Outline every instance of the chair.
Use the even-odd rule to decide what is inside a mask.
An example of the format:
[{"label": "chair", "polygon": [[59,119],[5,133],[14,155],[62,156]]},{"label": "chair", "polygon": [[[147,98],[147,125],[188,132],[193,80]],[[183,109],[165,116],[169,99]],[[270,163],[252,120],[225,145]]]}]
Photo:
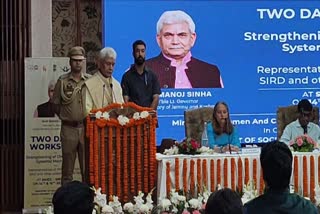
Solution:
[{"label": "chair", "polygon": [[211,122],[213,118],[213,107],[200,107],[202,108],[192,109],[184,111],[185,129],[185,134],[187,138],[192,138],[198,141],[199,142],[201,142],[201,139],[202,133],[204,129],[204,122]]},{"label": "chair", "polygon": [[162,139],[161,144],[160,146],[157,146],[157,153],[159,153],[163,154],[166,149],[169,149],[175,144],[176,140],[174,139],[168,138],[164,138],[166,139]]},{"label": "chair", "polygon": [[[277,136],[279,140],[285,128],[288,124],[292,122],[298,118],[299,114],[298,110],[297,105],[290,105],[292,106],[282,107],[278,107],[277,112]],[[319,124],[319,108],[317,107],[313,107],[313,117],[311,120],[311,122],[313,122],[317,124]]]}]

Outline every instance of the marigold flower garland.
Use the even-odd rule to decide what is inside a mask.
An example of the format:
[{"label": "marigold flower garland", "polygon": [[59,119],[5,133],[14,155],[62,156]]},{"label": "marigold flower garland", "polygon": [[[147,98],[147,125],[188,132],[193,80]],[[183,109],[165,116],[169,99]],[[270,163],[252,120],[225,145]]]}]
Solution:
[{"label": "marigold flower garland", "polygon": [[299,181],[299,171],[298,162],[298,158],[296,155],[294,158],[294,188],[295,192],[298,192],[298,189],[299,185],[298,187]]},{"label": "marigold flower garland", "polygon": [[206,188],[206,190],[208,186],[207,179],[207,161],[205,158],[202,162],[202,168],[203,180],[203,184]]},{"label": "marigold flower garland", "polygon": [[109,196],[114,195],[113,188],[114,187],[113,180],[113,146],[113,128],[110,126],[109,125],[108,132],[108,140],[109,138],[108,147],[108,185],[108,194]]},{"label": "marigold flower garland", "polygon": [[[101,128],[105,127],[106,126],[127,127],[136,126],[134,125],[139,125],[143,124],[146,119],[149,119],[153,117],[150,114],[148,117],[143,119],[143,118],[136,120],[132,118],[129,119],[129,122],[122,126],[117,119],[111,118],[110,118],[107,120],[103,118],[96,118],[95,123]],[[99,111],[103,112],[107,112],[115,108],[128,107],[136,109],[138,111],[152,111],[152,109],[151,108],[141,107],[136,105],[136,104],[129,102],[130,103],[121,104],[117,103],[113,103],[101,109],[97,109],[91,110],[91,113],[96,113]],[[155,117],[154,120],[157,120]]]},{"label": "marigold flower garland", "polygon": [[249,180],[249,159],[247,158],[245,158],[245,182],[244,180],[245,184],[248,184]]},{"label": "marigold flower garland", "polygon": [[[124,125],[119,124],[119,121],[117,119],[111,118],[107,120],[102,118],[103,119],[96,119],[95,123],[99,128],[103,128],[103,127],[107,126],[122,127],[120,128],[126,127],[130,127],[144,124],[145,123],[144,119],[140,119],[136,120],[132,118],[129,119],[129,122]],[[149,119],[153,116],[149,115],[147,119]]]},{"label": "marigold flower garland", "polygon": [[135,159],[135,146],[134,135],[135,127],[131,127],[130,130],[130,191],[133,195],[135,192]]},{"label": "marigold flower garland", "polygon": [[149,185],[148,179],[150,174],[149,169],[149,164],[148,152],[149,154],[148,145],[148,137],[147,128],[147,124],[144,124],[143,127],[143,133],[144,131],[143,138],[143,156],[144,154],[143,163],[143,168],[144,166],[143,173],[143,191],[144,193],[148,193],[149,192],[149,188],[148,183]]},{"label": "marigold flower garland", "polygon": [[253,180],[255,186],[257,183],[257,159],[253,159]]},{"label": "marigold flower garland", "polygon": [[183,159],[183,172],[182,170],[183,176],[183,191],[186,193],[188,189],[187,184],[187,159]]},{"label": "marigold flower garland", "polygon": [[[92,154],[93,154],[94,150],[93,141],[94,141],[93,134],[93,123],[90,122],[90,119],[88,116],[87,120],[87,137],[89,137],[89,153]],[[91,155],[89,157],[89,182],[92,184],[94,184],[94,163],[93,159],[94,157],[95,156]],[[89,118],[89,121],[88,119]]]},{"label": "marigold flower garland", "polygon": [[[128,182],[129,184],[128,177],[128,164],[124,164],[123,169],[123,181],[124,179],[123,186],[123,199],[126,203],[127,202],[129,198],[128,197]],[[128,163],[128,130],[129,129],[125,128],[123,130],[123,161],[124,163]]]},{"label": "marigold flower garland", "polygon": [[[87,117],[87,125],[86,136],[90,138],[89,149],[89,181],[96,186],[99,186],[110,195],[116,194],[125,201],[129,198],[128,190],[132,193],[131,196],[135,195],[137,189],[142,190],[146,193],[155,186],[156,169],[157,167],[156,158],[155,127],[157,118],[145,112],[152,112],[151,108],[140,107],[133,103],[128,103],[122,104],[114,103],[101,109],[95,109],[90,112],[93,114],[97,113],[95,120],[91,120],[90,116]],[[126,121],[108,117],[108,112],[117,108],[129,108],[134,109],[138,112],[141,112],[141,117],[134,117],[128,119],[126,115],[122,116]],[[101,128],[108,127],[108,146],[106,149],[104,131],[97,130],[93,127]],[[108,174],[108,182],[106,182],[106,174]],[[135,136],[141,136],[142,133],[144,137],[137,137],[135,140]],[[123,142],[121,139],[121,134],[123,134]],[[130,137],[128,140],[128,133],[130,133]],[[130,127],[130,132],[126,129]],[[107,161],[108,166],[104,165]],[[127,165],[129,161],[130,166]]]},{"label": "marigold flower garland", "polygon": [[195,165],[195,161],[193,160],[191,160],[190,163],[190,178],[191,176],[190,181],[190,192],[192,196],[194,195],[195,191],[195,181],[194,172],[195,168],[194,170]]},{"label": "marigold flower garland", "polygon": [[214,161],[212,158],[210,161],[210,176],[211,188],[211,192],[214,192],[215,188],[215,179],[214,181],[215,174]]},{"label": "marigold flower garland", "polygon": [[156,130],[157,118],[150,117],[149,119],[150,131],[150,138],[149,149],[150,153],[149,158],[150,172],[150,176],[149,187],[150,189],[154,188],[156,179],[155,181],[157,171],[157,167],[156,152],[156,138],[155,133],[156,135]]},{"label": "marigold flower garland", "polygon": [[308,171],[307,164],[307,160],[306,156],[303,156],[303,196],[306,197],[308,196],[308,183],[307,176],[306,176]]},{"label": "marigold flower garland", "polygon": [[175,184],[176,190],[180,190],[180,186],[179,181],[180,177],[179,168],[179,158],[175,158]]},{"label": "marigold flower garland", "polygon": [[315,162],[313,154],[310,158],[310,198],[312,202],[315,202],[315,180],[314,182],[315,178],[315,171],[314,166],[315,168]]},{"label": "marigold flower garland", "polygon": [[219,158],[217,161],[217,184],[221,184],[221,161]]},{"label": "marigold flower garland", "polygon": [[224,173],[223,171],[224,184],[223,182],[224,186],[224,187],[228,187],[229,186],[228,183],[228,162],[227,158],[224,159],[223,168]]},{"label": "marigold flower garland", "polygon": [[167,194],[168,196],[171,190],[171,185],[170,170],[170,162],[166,162],[166,188]]},{"label": "marigold flower garland", "polygon": [[237,181],[238,185],[238,189],[241,193],[242,192],[243,184],[243,177],[242,173],[243,171],[242,166],[242,162],[241,158],[238,158],[238,183]]},{"label": "marigold flower garland", "polygon": [[232,190],[236,190],[235,181],[235,167],[236,163],[235,162],[235,158],[231,158],[231,188]]},{"label": "marigold flower garland", "polygon": [[137,154],[136,152],[137,160],[137,165],[136,163],[137,169],[136,167],[137,175],[137,188],[138,190],[142,190],[142,181],[141,183],[142,174],[141,170],[142,168],[141,164],[142,160],[141,153],[141,127],[139,124],[137,127],[137,141],[136,139],[137,145]]},{"label": "marigold flower garland", "polygon": [[197,168],[197,187],[198,187],[197,191],[200,192],[202,191],[202,183],[201,174],[202,176],[201,167],[201,159],[197,159],[197,166],[196,164]]},{"label": "marigold flower garland", "polygon": [[[101,143],[100,157],[101,159],[100,163],[101,167],[100,169],[101,175],[101,188],[102,192],[106,192],[106,153],[105,142]],[[105,129],[101,129],[101,139],[104,140],[105,138]]]},{"label": "marigold flower garland", "polygon": [[140,112],[145,111],[150,111],[154,110],[152,108],[144,107],[139,106],[132,102],[128,102],[126,103],[112,103],[105,107],[100,109],[95,109],[91,110],[91,113],[95,113],[99,111],[103,112],[107,112],[113,109],[117,108],[121,108],[124,107],[122,108],[130,107],[134,109],[135,109]]},{"label": "marigold flower garland", "polygon": [[116,195],[120,198],[118,199],[122,199],[121,190],[121,184],[122,180],[121,175],[121,167],[120,163],[121,157],[120,153],[121,151],[121,146],[122,146],[120,137],[121,135],[120,129],[118,126],[116,129],[116,161]]},{"label": "marigold flower garland", "polygon": [[[99,157],[100,156],[96,155],[94,157],[94,185],[97,189],[100,186],[99,181]],[[95,154],[99,154],[99,141],[98,128],[95,124],[94,127],[94,141],[93,139],[94,152]]]}]

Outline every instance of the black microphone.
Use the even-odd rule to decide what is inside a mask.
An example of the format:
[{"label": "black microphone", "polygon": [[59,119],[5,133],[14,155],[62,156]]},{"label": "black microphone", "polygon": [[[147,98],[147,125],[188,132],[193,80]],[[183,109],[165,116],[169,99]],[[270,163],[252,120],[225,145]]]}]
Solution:
[{"label": "black microphone", "polygon": [[101,105],[102,109],[104,107],[104,103],[105,89],[105,84],[103,84],[103,92],[102,103],[102,107]]},{"label": "black microphone", "polygon": [[[231,148],[230,135],[232,133],[227,133],[228,135],[228,141],[229,153],[232,154]],[[224,118],[227,124],[226,123],[227,129],[228,132],[229,130],[229,120],[228,122],[227,118]]]},{"label": "black microphone", "polygon": [[113,85],[111,82],[110,85],[112,96],[115,102],[116,104],[117,102],[116,97],[113,89]]},{"label": "black microphone", "polygon": [[306,133],[307,135],[308,130],[307,132],[307,125],[306,125],[302,127],[305,135]]},{"label": "black microphone", "polygon": [[[302,126],[304,133],[305,134],[307,134],[307,125],[303,125],[305,126]],[[303,117],[303,120],[305,120],[305,115],[304,110],[305,109],[301,108],[301,112]]]}]

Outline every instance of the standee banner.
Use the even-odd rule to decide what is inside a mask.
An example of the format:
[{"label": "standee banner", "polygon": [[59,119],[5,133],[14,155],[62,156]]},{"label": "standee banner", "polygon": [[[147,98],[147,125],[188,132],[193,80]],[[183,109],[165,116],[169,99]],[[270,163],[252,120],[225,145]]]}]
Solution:
[{"label": "standee banner", "polygon": [[[123,74],[134,61],[132,55],[132,43],[136,40],[141,39],[145,41],[147,45],[146,51],[147,59],[157,57],[161,52],[157,39],[157,30],[156,26],[159,18],[166,11],[181,10],[190,15],[195,24],[196,39],[191,51],[192,56],[205,62],[215,65],[219,68],[224,88],[203,88],[179,89],[170,88],[167,84],[161,84],[162,92],[158,109],[159,125],[157,132],[157,143],[160,144],[163,138],[183,139],[185,135],[183,114],[185,110],[207,106],[212,106],[218,101],[225,101],[229,106],[233,124],[237,126],[241,143],[265,143],[276,138],[277,134],[276,113],[278,106],[286,106],[298,103],[301,98],[309,99],[313,105],[320,106],[320,63],[319,59],[320,45],[320,1],[254,1],[231,0],[227,1],[211,0],[183,0],[165,1],[155,0],[151,1],[129,0],[104,0],[104,45],[113,47],[118,55],[114,75],[120,81]],[[199,81],[213,78],[209,75],[201,77]],[[200,76],[202,70],[197,70]]]},{"label": "standee banner", "polygon": [[[50,99],[53,95],[53,89],[56,82],[60,75],[70,71],[69,62],[69,58],[25,58],[25,162],[24,185],[24,207],[27,208],[48,206],[52,204],[52,197],[54,192],[60,185],[62,156],[60,138],[60,126],[61,122],[57,115],[53,114],[51,106]],[[78,180],[81,178],[78,165],[76,165],[76,174],[74,178]]]}]

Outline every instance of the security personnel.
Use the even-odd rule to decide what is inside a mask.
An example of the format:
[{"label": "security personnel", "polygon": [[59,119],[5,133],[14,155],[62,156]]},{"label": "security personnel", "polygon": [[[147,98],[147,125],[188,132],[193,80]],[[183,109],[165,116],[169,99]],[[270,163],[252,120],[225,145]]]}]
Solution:
[{"label": "security personnel", "polygon": [[83,125],[84,118],[84,114],[82,102],[82,90],[85,80],[91,76],[82,72],[85,65],[85,50],[79,46],[75,46],[70,49],[67,56],[70,58],[69,63],[72,70],[68,73],[60,76],[55,86],[53,101],[56,107],[55,110],[61,120],[61,133],[60,133],[62,148],[62,170],[61,185],[62,185],[73,180],[73,174],[76,156],[78,155],[80,168],[83,182],[85,179],[85,156],[84,123]]}]

